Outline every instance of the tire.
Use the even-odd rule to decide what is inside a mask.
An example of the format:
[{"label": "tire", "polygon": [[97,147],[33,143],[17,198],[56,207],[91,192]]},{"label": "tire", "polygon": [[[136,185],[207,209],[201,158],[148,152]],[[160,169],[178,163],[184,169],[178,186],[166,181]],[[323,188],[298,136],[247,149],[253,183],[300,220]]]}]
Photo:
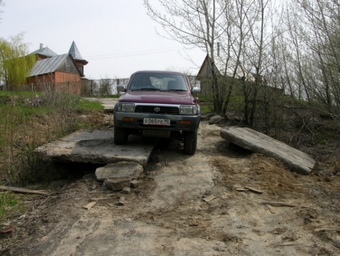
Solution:
[{"label": "tire", "polygon": [[195,131],[190,131],[184,132],[184,153],[188,155],[194,155],[197,147],[197,130],[193,130]]},{"label": "tire", "polygon": [[123,145],[127,143],[128,139],[128,135],[127,132],[123,129],[125,128],[115,127],[114,128],[114,143],[118,145]]}]

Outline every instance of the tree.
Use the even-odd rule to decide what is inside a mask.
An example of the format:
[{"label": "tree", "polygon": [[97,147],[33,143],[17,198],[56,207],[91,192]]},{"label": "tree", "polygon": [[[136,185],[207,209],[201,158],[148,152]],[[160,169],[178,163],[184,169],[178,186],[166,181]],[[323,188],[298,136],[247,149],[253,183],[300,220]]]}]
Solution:
[{"label": "tree", "polygon": [[[205,51],[209,57],[210,63],[212,92],[214,99],[214,111],[225,116],[230,99],[235,86],[240,84],[241,78],[248,79],[252,79],[252,73],[257,77],[262,76],[268,60],[265,56],[269,56],[268,51],[270,44],[270,39],[268,36],[268,29],[266,29],[268,4],[271,0],[237,0],[233,1],[219,0],[178,0],[174,1],[158,0],[159,6],[156,8],[150,4],[156,1],[144,0],[149,16],[162,26],[168,37],[183,44],[198,47]],[[245,91],[245,99],[246,121],[252,123],[256,109],[257,86],[249,87]],[[217,72],[221,70],[221,75]],[[255,80],[256,85],[259,80]]]},{"label": "tree", "polygon": [[331,112],[334,106],[340,106],[340,84],[339,80],[340,74],[340,47],[339,43],[340,35],[340,5],[339,1],[327,0],[298,0],[292,3],[286,14],[286,26],[287,30],[286,37],[286,41],[290,48],[289,55],[290,59],[287,63],[286,70],[290,68],[290,71],[286,71],[291,90],[291,94],[301,100],[307,100],[310,105],[317,103],[323,105],[325,111]]},{"label": "tree", "polygon": [[27,79],[28,73],[33,66],[36,60],[35,55],[28,55],[28,48],[27,44],[23,43],[23,34],[18,35],[10,38],[10,41],[0,38],[0,77],[4,82],[7,89],[13,89],[18,86],[25,84]]},{"label": "tree", "polygon": [[[215,47],[216,41],[220,36],[223,31],[222,24],[218,24],[224,12],[225,6],[225,1],[213,0],[173,0],[175,1],[160,0],[156,1],[160,4],[161,8],[156,8],[152,6],[149,0],[144,0],[144,4],[150,17],[162,26],[164,30],[170,38],[181,43],[181,44],[198,47],[204,50],[210,57],[210,65],[212,72],[212,88],[214,100],[214,107],[215,111],[220,113],[222,109],[221,103],[223,103],[220,92],[220,87],[215,70]],[[163,12],[159,11],[163,8]]]},{"label": "tree", "polygon": [[[4,5],[4,4],[3,0],[0,0],[0,7]],[[0,14],[3,12],[0,8]],[[1,21],[1,16],[0,19]]]}]

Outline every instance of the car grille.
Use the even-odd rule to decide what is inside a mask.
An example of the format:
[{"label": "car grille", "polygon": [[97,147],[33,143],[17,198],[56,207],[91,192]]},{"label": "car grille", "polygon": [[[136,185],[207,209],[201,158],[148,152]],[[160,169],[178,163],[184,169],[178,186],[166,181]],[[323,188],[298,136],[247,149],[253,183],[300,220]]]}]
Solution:
[{"label": "car grille", "polygon": [[[179,111],[178,107],[173,107],[155,106],[136,106],[135,111],[135,112],[140,113],[147,113],[162,114],[166,114],[179,115]],[[159,111],[157,112],[155,112],[155,108],[159,108]]]}]

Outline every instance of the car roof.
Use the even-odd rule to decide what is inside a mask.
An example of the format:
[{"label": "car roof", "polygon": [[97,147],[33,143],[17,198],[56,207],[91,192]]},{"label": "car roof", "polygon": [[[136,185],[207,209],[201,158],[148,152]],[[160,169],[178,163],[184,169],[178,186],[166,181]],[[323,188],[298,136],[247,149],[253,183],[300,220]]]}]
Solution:
[{"label": "car roof", "polygon": [[173,74],[184,75],[183,73],[175,71],[169,71],[153,70],[139,70],[141,71],[137,71],[132,74],[136,74],[151,73],[169,74]]}]

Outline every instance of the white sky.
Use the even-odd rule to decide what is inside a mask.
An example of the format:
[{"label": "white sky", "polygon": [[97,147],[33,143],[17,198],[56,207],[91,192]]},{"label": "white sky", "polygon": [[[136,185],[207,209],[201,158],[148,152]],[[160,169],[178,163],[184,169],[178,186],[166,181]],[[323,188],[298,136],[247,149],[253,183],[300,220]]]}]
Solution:
[{"label": "white sky", "polygon": [[148,16],[142,0],[3,0],[5,6],[0,6],[0,19],[0,37],[6,39],[24,32],[24,42],[29,44],[29,53],[37,50],[41,43],[48,47],[57,54],[63,54],[68,52],[74,40],[82,57],[89,62],[85,67],[85,76],[92,79],[109,78],[128,78],[134,71],[147,69],[184,71],[196,75],[205,57],[205,53],[199,49],[190,49],[174,41],[159,36],[156,32],[161,30],[160,26]]}]

